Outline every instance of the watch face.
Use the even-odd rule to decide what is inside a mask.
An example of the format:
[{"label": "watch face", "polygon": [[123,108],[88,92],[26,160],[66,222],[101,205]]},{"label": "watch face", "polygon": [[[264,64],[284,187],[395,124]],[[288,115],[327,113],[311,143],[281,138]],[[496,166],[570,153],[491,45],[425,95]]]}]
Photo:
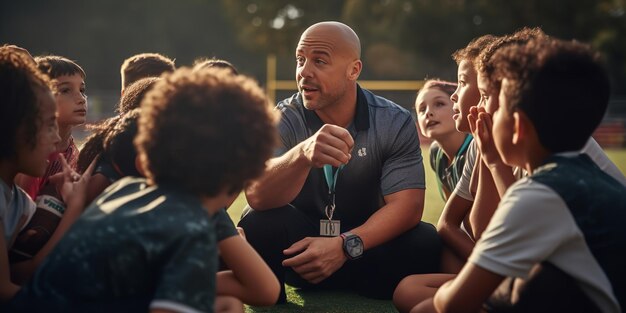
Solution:
[{"label": "watch face", "polygon": [[351,238],[346,241],[346,248],[347,252],[352,258],[356,258],[360,257],[363,253],[363,245],[362,241],[359,237],[355,236],[356,237]]}]

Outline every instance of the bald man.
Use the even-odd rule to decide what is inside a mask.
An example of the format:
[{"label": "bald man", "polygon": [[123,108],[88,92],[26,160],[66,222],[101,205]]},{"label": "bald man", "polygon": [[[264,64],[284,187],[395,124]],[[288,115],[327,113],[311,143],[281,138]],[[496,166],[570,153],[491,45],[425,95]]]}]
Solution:
[{"label": "bald man", "polygon": [[[339,22],[322,22],[309,27],[302,35],[296,49],[296,79],[299,92],[277,104],[282,114],[279,130],[282,144],[268,163],[264,175],[245,190],[249,205],[239,225],[244,228],[248,240],[270,266],[280,281],[299,287],[336,288],[351,288],[368,297],[390,299],[395,287],[402,278],[412,273],[427,273],[439,271],[441,244],[433,226],[421,221],[424,201],[424,171],[416,128],[409,112],[399,106],[360,87],[357,82],[362,69],[360,40],[351,28]],[[279,303],[286,301],[283,287]]]}]

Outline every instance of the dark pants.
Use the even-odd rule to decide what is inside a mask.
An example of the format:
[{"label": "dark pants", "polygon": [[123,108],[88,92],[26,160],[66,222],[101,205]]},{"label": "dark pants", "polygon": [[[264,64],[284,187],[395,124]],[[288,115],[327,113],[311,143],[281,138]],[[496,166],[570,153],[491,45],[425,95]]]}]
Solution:
[{"label": "dark pants", "polygon": [[584,312],[588,313],[601,312],[595,304],[583,291],[572,277],[550,263],[545,262],[535,266],[527,280],[511,278],[506,278],[494,292],[485,305],[485,310],[489,312],[506,313],[529,312]]},{"label": "dark pants", "polygon": [[321,288],[325,289],[342,288],[351,289],[366,297],[381,299],[391,299],[394,290],[400,280],[411,274],[432,273],[439,272],[442,244],[433,225],[422,222],[415,227],[386,243],[365,251],[362,257],[356,260],[349,260],[336,272],[327,279],[316,285],[312,285],[304,280],[290,268],[282,267],[282,261],[287,258],[282,251],[298,241],[306,237],[319,237],[319,219],[313,221],[297,209],[291,206],[283,207],[260,212],[246,208],[244,215],[239,224],[245,231],[247,240],[256,250],[270,267],[281,283],[281,295],[278,302],[285,302],[284,282],[296,287],[307,288]]}]

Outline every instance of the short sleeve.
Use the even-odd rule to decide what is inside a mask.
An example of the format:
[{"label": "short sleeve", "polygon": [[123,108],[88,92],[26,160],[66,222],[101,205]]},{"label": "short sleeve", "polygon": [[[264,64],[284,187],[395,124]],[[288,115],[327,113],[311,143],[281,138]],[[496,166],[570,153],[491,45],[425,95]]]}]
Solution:
[{"label": "short sleeve", "polygon": [[475,141],[472,141],[466,153],[466,158],[461,177],[459,179],[454,191],[460,197],[469,201],[473,201],[474,198],[471,192],[470,187],[471,178],[474,166],[476,161],[477,155],[477,150]]},{"label": "short sleeve", "polygon": [[534,182],[527,177],[513,184],[507,191],[487,228],[473,250],[469,261],[482,268],[504,276],[526,278],[533,265],[546,259],[564,243],[575,237],[578,233],[577,228],[563,200],[552,190],[547,186]]},{"label": "short sleeve", "polygon": [[[214,312],[215,284],[217,268],[217,255],[214,234],[211,233],[211,228],[195,229],[191,234],[180,235],[180,239],[172,243],[166,252],[167,256],[164,260],[155,294],[149,308],[168,309],[181,312]],[[187,229],[200,227],[187,224]]]},{"label": "short sleeve", "polygon": [[216,234],[216,239],[218,243],[227,238],[238,235],[238,233],[232,220],[227,213],[225,209],[221,209],[213,215],[212,220],[213,220]]},{"label": "short sleeve", "polygon": [[416,188],[425,189],[425,178],[423,162],[417,130],[411,116],[407,113],[404,120],[400,120],[401,126],[387,153],[387,157],[383,162],[381,181],[381,187],[383,195],[387,195],[402,190]]},{"label": "short sleeve", "polygon": [[626,186],[626,178],[622,172],[617,167],[608,157],[604,152],[597,142],[591,137],[586,144],[580,152],[588,155],[597,166],[603,171],[618,181],[623,185]]},{"label": "short sleeve", "polygon": [[439,144],[435,141],[434,140],[431,144],[429,151],[429,159],[431,168],[437,175],[438,178],[439,176],[438,169],[436,168],[437,160],[437,155],[438,155],[441,148],[440,148]]},{"label": "short sleeve", "polygon": [[93,173],[96,174],[100,174],[104,176],[112,183],[122,178],[120,174],[116,171],[110,161],[106,156],[103,156],[98,159],[96,166]]},{"label": "short sleeve", "polygon": [[296,109],[292,106],[291,101],[296,101],[292,98],[288,98],[278,103],[275,109],[279,111],[281,117],[278,125],[279,139],[279,143],[274,152],[274,157],[278,157],[282,155],[298,144],[298,134],[304,126],[303,123],[297,114]]}]

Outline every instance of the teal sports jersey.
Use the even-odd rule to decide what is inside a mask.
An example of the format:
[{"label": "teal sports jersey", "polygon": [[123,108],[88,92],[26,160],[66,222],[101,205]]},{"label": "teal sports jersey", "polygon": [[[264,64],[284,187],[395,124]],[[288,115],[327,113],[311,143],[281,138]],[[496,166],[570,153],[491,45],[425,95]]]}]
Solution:
[{"label": "teal sports jersey", "polygon": [[103,195],[97,198],[66,234],[35,274],[10,303],[9,311],[28,312],[145,312],[152,308],[168,309],[183,312],[213,312],[217,264],[216,239],[213,221],[197,197],[166,186],[147,186],[145,179],[133,178],[124,178],[108,188]]},{"label": "teal sports jersey", "polygon": [[455,188],[462,175],[468,149],[474,137],[468,134],[456,153],[452,163],[449,163],[447,158],[440,146],[435,140],[430,147],[430,161],[431,167],[436,174],[438,187],[440,194],[445,202],[447,199],[446,194],[450,194]]}]

